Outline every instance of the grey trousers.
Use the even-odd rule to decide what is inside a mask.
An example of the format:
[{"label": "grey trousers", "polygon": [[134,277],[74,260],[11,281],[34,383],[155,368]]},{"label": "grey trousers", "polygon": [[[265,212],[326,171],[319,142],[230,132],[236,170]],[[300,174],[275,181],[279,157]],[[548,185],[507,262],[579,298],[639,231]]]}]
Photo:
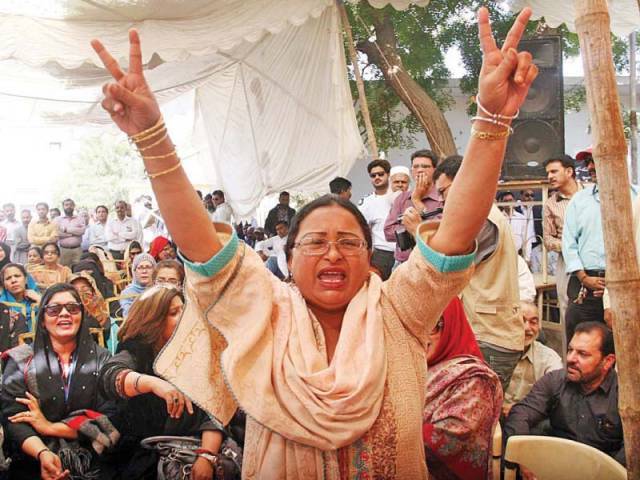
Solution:
[{"label": "grey trousers", "polygon": [[506,391],[511,379],[513,373],[522,354],[522,352],[514,351],[508,351],[491,344],[479,341],[478,344],[486,362],[493,371],[498,375],[503,391]]},{"label": "grey trousers", "polygon": [[61,264],[70,268],[71,268],[73,264],[77,263],[79,261],[82,254],[82,249],[80,246],[75,248],[70,248],[60,247],[61,253],[59,261]]}]

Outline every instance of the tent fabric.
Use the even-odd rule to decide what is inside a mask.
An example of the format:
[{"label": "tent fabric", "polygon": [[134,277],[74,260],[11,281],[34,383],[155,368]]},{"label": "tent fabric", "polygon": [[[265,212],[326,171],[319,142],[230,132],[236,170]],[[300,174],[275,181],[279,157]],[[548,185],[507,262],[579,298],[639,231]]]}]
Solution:
[{"label": "tent fabric", "polygon": [[[531,7],[533,11],[533,18],[537,19],[544,16],[546,22],[553,28],[565,23],[570,31],[575,31],[575,9],[572,1],[553,2],[548,0],[508,0],[509,8],[514,12],[520,11],[527,6]],[[618,36],[626,36],[640,27],[640,10],[637,0],[609,0],[608,2],[611,21],[611,31]]]},{"label": "tent fabric", "polygon": [[[326,191],[331,178],[348,173],[355,161],[366,154],[357,124],[349,88],[339,16],[333,0],[109,0],[3,0],[0,7],[0,125],[111,125],[110,119],[100,107],[101,85],[110,79],[88,41],[99,37],[124,67],[128,56],[128,29],[135,26],[141,34],[145,74],[161,105],[183,97],[188,92],[195,92],[193,136],[203,167],[226,193],[226,197],[238,218],[250,215],[264,196],[285,189],[304,191]],[[408,8],[409,0],[370,0],[375,7]],[[429,0],[419,0],[413,3],[426,5]]]}]

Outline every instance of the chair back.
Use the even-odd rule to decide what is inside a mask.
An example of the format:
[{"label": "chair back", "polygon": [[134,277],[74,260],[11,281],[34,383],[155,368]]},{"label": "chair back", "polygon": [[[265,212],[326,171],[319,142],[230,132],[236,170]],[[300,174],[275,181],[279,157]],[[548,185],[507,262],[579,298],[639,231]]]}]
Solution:
[{"label": "chair back", "polygon": [[492,440],[492,458],[491,462],[492,472],[492,480],[500,480],[501,476],[501,468],[502,446],[502,432],[501,427],[499,422],[497,422],[495,428]]},{"label": "chair back", "polygon": [[518,464],[527,468],[540,480],[627,480],[627,473],[624,467],[608,455],[588,445],[566,439],[544,436],[513,436],[508,439],[504,454],[506,466],[505,471],[505,480],[515,480],[515,468],[511,467],[507,462]]}]

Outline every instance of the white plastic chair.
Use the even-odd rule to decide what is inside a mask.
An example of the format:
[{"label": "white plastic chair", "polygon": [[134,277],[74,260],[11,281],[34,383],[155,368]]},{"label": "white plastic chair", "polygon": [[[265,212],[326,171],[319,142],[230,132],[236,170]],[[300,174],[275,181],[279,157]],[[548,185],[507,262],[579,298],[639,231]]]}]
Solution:
[{"label": "white plastic chair", "polygon": [[496,425],[492,441],[492,480],[500,480],[501,467],[502,447],[502,432],[499,421]]},{"label": "white plastic chair", "polygon": [[[611,457],[600,451],[590,446],[570,440],[560,438],[543,436],[511,436],[508,441],[504,454],[505,462],[515,463],[525,467],[529,470],[540,480],[627,480],[626,469]],[[516,476],[515,468],[505,466],[505,480],[515,480]]]}]

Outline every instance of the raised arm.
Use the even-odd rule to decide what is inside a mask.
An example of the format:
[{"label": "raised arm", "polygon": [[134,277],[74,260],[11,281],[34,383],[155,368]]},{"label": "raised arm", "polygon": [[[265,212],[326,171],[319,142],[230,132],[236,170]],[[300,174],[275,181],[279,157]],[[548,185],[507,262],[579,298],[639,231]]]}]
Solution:
[{"label": "raised arm", "polygon": [[471,135],[460,170],[453,183],[446,202],[440,228],[429,243],[434,250],[447,255],[458,255],[469,251],[487,216],[494,198],[507,143],[508,135],[501,136],[507,129],[511,117],[515,116],[538,72],[528,51],[518,53],[515,49],[519,42],[532,11],[527,7],[520,13],[508,34],[502,49],[498,49],[492,35],[487,8],[481,8],[478,13],[479,37],[484,59],[479,77],[478,98],[486,112],[478,107],[478,117],[491,118],[487,112],[498,115],[498,119],[504,126],[484,121],[476,121]]},{"label": "raised arm", "polygon": [[[202,203],[180,164],[180,159],[168,134],[161,133],[144,140],[149,134],[144,133],[164,122],[156,99],[143,74],[140,40],[136,30],[131,30],[129,34],[130,50],[129,72],[124,72],[98,39],[90,43],[115,80],[103,86],[104,99],[101,104],[119,128],[130,137],[139,138],[136,143],[141,154],[163,217],[174,240],[182,252],[191,260],[197,262],[205,262],[221,249],[222,245]],[[164,132],[157,128],[151,131]]]}]

